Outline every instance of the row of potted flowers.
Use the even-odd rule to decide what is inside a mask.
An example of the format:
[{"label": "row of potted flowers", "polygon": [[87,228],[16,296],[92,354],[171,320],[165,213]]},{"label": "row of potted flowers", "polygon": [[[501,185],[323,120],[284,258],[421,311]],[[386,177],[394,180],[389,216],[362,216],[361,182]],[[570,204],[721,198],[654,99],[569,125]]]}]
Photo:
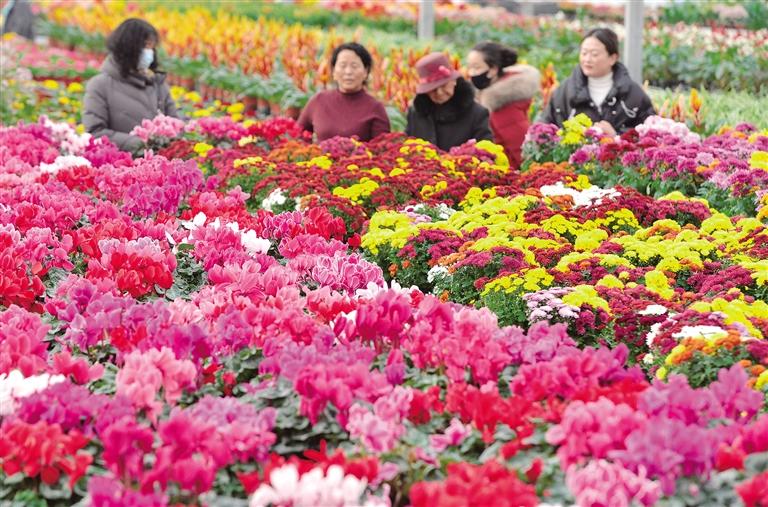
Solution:
[{"label": "row of potted flowers", "polygon": [[599,186],[619,184],[629,186],[649,195],[659,197],[673,191],[704,198],[715,207],[729,215],[768,216],[768,130],[759,130],[748,124],[721,128],[717,134],[704,138],[690,131],[686,125],[667,118],[651,117],[641,125],[616,138],[610,137],[593,128],[588,117],[581,115],[566,122],[562,130],[553,125],[534,124],[527,134],[523,149],[529,164],[535,162],[569,162],[578,173],[586,175]]},{"label": "row of potted flowers", "polygon": [[[265,17],[254,19],[225,10],[210,11],[202,7],[185,10],[141,8],[117,2],[72,6],[49,3],[44,10],[51,23],[49,30],[52,36],[78,46],[85,45],[92,50],[103,50],[103,38],[127,15],[140,15],[155,25],[161,33],[163,49],[167,52],[166,66],[184,80],[194,79],[213,88],[241,93],[281,103],[282,107],[301,107],[313,92],[328,85],[331,77],[327,62],[333,47],[347,38],[360,39],[360,33],[290,24]],[[724,88],[737,88],[758,91],[765,86],[768,56],[763,49],[768,32],[727,32],[700,30],[698,39],[691,30],[661,25],[649,31],[649,52],[663,51],[648,62],[651,82],[663,85],[685,83],[697,85],[719,83]],[[561,78],[568,74],[576,63],[574,58],[584,26],[579,22],[529,20],[513,34],[483,32],[483,27],[467,26],[456,35],[461,42],[455,50],[464,54],[478,41],[492,36],[512,45],[533,64],[543,68],[553,61]],[[376,44],[366,43],[374,57],[370,88],[381,100],[405,112],[417,81],[412,64],[430,49],[407,34],[386,34],[377,38]],[[697,76],[688,76],[692,62],[696,64]],[[678,62],[671,66],[661,66],[656,63],[674,60]],[[706,46],[696,46],[698,40],[706,40]]]}]

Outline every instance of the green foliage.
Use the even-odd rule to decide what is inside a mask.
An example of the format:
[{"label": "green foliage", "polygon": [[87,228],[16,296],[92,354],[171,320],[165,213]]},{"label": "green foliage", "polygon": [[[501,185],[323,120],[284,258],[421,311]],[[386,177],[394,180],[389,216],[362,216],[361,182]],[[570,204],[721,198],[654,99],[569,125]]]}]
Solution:
[{"label": "green foliage", "polygon": [[178,245],[178,251],[176,255],[177,261],[177,265],[173,276],[174,282],[170,289],[164,291],[161,287],[155,286],[157,293],[172,301],[178,298],[189,299],[191,294],[197,291],[205,285],[207,281],[207,275],[202,265],[195,260],[191,254],[192,246],[187,244]]},{"label": "green foliage", "polygon": [[718,371],[723,368],[727,369],[739,361],[750,357],[749,353],[742,347],[731,349],[721,347],[716,350],[714,354],[706,354],[699,351],[694,351],[692,358],[675,367],[669,368],[670,373],[677,373],[684,374],[687,378],[690,385],[695,388],[704,387],[717,380]]},{"label": "green foliage", "polygon": [[527,327],[528,322],[527,313],[527,306],[525,302],[518,294],[508,293],[504,291],[492,291],[487,294],[482,296],[477,306],[485,306],[498,316],[499,326],[506,326],[515,325],[523,327]]},{"label": "green foliage", "polygon": [[[752,124],[759,129],[768,128],[768,116],[764,113],[768,108],[768,93],[756,94],[743,91],[715,91],[705,89],[698,90],[702,101],[701,116],[701,125],[695,125],[692,118],[687,118],[686,123],[690,129],[705,136],[714,135],[722,126],[735,126],[744,122]],[[679,88],[671,89],[650,88],[648,92],[657,110],[661,108],[665,103],[675,103],[680,99],[681,95],[686,96],[688,92]]]}]

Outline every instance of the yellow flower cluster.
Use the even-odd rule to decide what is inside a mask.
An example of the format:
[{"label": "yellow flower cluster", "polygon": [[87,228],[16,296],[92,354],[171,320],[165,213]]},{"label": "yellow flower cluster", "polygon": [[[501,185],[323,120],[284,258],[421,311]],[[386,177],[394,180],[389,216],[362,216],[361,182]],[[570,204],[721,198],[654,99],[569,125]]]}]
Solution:
[{"label": "yellow flower cluster", "polygon": [[563,127],[558,133],[561,137],[560,143],[563,145],[582,145],[586,139],[584,133],[588,128],[592,126],[592,120],[586,115],[581,113],[563,122]]},{"label": "yellow flower cluster", "polygon": [[363,199],[371,195],[375,190],[379,188],[379,183],[364,176],[359,182],[348,187],[335,187],[332,191],[333,195],[348,199],[354,203],[358,204],[362,203]]},{"label": "yellow flower cluster", "polygon": [[495,167],[504,172],[508,172],[510,165],[509,160],[502,145],[497,144],[487,140],[483,140],[476,143],[476,147],[495,155]]},{"label": "yellow flower cluster", "polygon": [[307,161],[297,162],[296,165],[303,167],[315,167],[326,170],[330,169],[334,163],[332,159],[326,155],[321,155],[311,159]]},{"label": "yellow flower cluster", "polygon": [[424,140],[413,138],[405,141],[400,149],[400,153],[404,155],[409,155],[413,153],[419,153],[427,159],[440,159],[439,155],[435,149],[431,147],[429,142]]},{"label": "yellow flower cluster", "polygon": [[502,291],[509,293],[519,293],[534,292],[551,286],[554,279],[544,268],[538,267],[537,268],[523,269],[520,273],[504,276],[491,281],[485,285],[481,295],[486,295],[491,292]]},{"label": "yellow flower cluster", "polygon": [[387,211],[380,211],[373,215],[369,223],[367,233],[363,235],[361,243],[362,248],[369,250],[375,255],[379,253],[379,246],[386,245],[398,249],[404,247],[409,239],[417,235],[420,229],[413,224],[410,218],[404,214],[389,210]]},{"label": "yellow flower cluster", "polygon": [[611,311],[607,301],[599,296],[595,288],[590,285],[583,284],[573,287],[572,291],[562,297],[562,302],[579,308],[583,305],[588,305],[594,308],[601,308],[611,315]]},{"label": "yellow flower cluster", "polygon": [[756,151],[751,154],[750,160],[750,167],[763,170],[768,171],[768,151]]},{"label": "yellow flower cluster", "polygon": [[447,181],[439,181],[434,185],[424,185],[420,192],[421,196],[425,199],[427,199],[434,195],[447,189],[448,185]]},{"label": "yellow flower cluster", "polygon": [[210,144],[202,142],[195,143],[194,150],[199,157],[204,158],[207,156],[208,152],[214,148],[214,146]]}]

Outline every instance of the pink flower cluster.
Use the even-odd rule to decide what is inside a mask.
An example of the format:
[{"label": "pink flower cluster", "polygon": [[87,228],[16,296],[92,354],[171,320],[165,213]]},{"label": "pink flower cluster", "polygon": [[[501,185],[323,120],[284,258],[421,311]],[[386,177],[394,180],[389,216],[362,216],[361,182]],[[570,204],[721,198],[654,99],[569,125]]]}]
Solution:
[{"label": "pink flower cluster", "polygon": [[155,118],[142,120],[141,124],[135,127],[129,134],[139,137],[142,141],[146,143],[151,140],[159,138],[169,140],[175,138],[184,131],[185,122],[177,118],[167,116],[159,113]]},{"label": "pink flower cluster", "polygon": [[373,453],[383,453],[392,450],[396,445],[401,436],[406,432],[402,422],[408,414],[412,397],[410,389],[397,386],[388,394],[380,397],[374,402],[372,411],[360,403],[354,404],[350,410],[349,417],[346,428],[351,438],[360,439],[366,449]]},{"label": "pink flower cluster", "polygon": [[122,204],[122,209],[128,214],[148,216],[158,212],[176,213],[183,199],[193,191],[198,190],[203,182],[202,174],[195,161],[168,160],[164,157],[148,155],[144,158],[136,159],[132,165],[120,166],[106,166],[95,176],[94,183],[101,194],[108,199]]},{"label": "pink flower cluster", "polygon": [[[721,370],[717,381],[706,388],[694,389],[689,386],[686,377],[673,375],[667,383],[658,382],[637,396],[637,407],[622,403],[615,403],[605,398],[586,403],[574,401],[565,409],[561,423],[547,431],[547,441],[559,446],[558,455],[562,466],[570,471],[576,470],[576,482],[583,481],[583,473],[568,466],[584,464],[593,459],[608,459],[633,473],[659,481],[664,494],[675,493],[677,479],[686,476],[703,476],[715,469],[716,453],[721,444],[731,444],[739,434],[739,425],[752,419],[762,405],[762,394],[746,387],[747,375],[738,364],[727,370]],[[722,421],[714,426],[713,421]]]},{"label": "pink flower cluster", "polygon": [[189,121],[185,127],[185,132],[193,132],[215,140],[222,139],[237,141],[248,134],[248,130],[240,123],[235,122],[228,116],[220,117],[205,117]]},{"label": "pink flower cluster", "polygon": [[98,242],[101,253],[100,258],[90,260],[88,264],[87,279],[113,279],[121,292],[127,293],[134,297],[139,297],[153,292],[155,285],[167,290],[173,285],[173,272],[176,267],[176,257],[169,251],[164,251],[158,241],[143,237],[136,240],[122,241],[115,239],[105,239]]},{"label": "pink flower cluster", "polygon": [[190,360],[177,360],[170,349],[164,347],[160,350],[152,349],[145,352],[134,351],[126,356],[125,363],[118,373],[116,378],[117,394],[126,396],[139,409],[147,409],[148,416],[155,418],[162,409],[162,404],[155,398],[162,387],[165,402],[172,405],[178,401],[184,389],[194,386],[197,373],[195,365]]},{"label": "pink flower cluster", "polygon": [[16,369],[20,370],[23,376],[27,377],[46,371],[48,355],[45,339],[50,326],[43,323],[39,316],[12,304],[7,310],[0,312],[0,374],[7,374]]},{"label": "pink flower cluster", "polygon": [[568,469],[566,479],[568,487],[574,495],[579,507],[591,507],[595,505],[608,505],[618,507],[629,507],[633,505],[652,506],[662,497],[662,491],[658,482],[648,479],[643,470],[636,474],[620,465],[604,460],[596,460],[588,463],[585,467],[581,468],[574,466]]}]

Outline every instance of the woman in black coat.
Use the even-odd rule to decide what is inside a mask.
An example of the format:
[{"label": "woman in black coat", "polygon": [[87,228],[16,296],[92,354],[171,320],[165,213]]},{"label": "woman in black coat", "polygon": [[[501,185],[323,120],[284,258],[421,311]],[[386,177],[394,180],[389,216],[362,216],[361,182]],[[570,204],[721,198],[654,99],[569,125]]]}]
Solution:
[{"label": "woman in black coat", "polygon": [[492,140],[492,134],[489,127],[489,111],[475,101],[474,91],[471,85],[453,68],[445,55],[439,52],[427,55],[418,61],[416,67],[420,80],[417,89],[417,95],[408,111],[406,134],[426,140],[446,151],[455,146],[461,145],[469,140]]},{"label": "woman in black coat", "polygon": [[594,124],[610,135],[620,134],[644,122],[646,118],[656,114],[650,99],[641,86],[631,79],[625,66],[618,61],[619,55],[618,37],[611,29],[599,28],[590,31],[581,42],[579,64],[574,70],[571,76],[558,87],[539,121],[546,123],[552,123],[562,127],[564,121],[580,113],[584,113],[591,118]]}]

